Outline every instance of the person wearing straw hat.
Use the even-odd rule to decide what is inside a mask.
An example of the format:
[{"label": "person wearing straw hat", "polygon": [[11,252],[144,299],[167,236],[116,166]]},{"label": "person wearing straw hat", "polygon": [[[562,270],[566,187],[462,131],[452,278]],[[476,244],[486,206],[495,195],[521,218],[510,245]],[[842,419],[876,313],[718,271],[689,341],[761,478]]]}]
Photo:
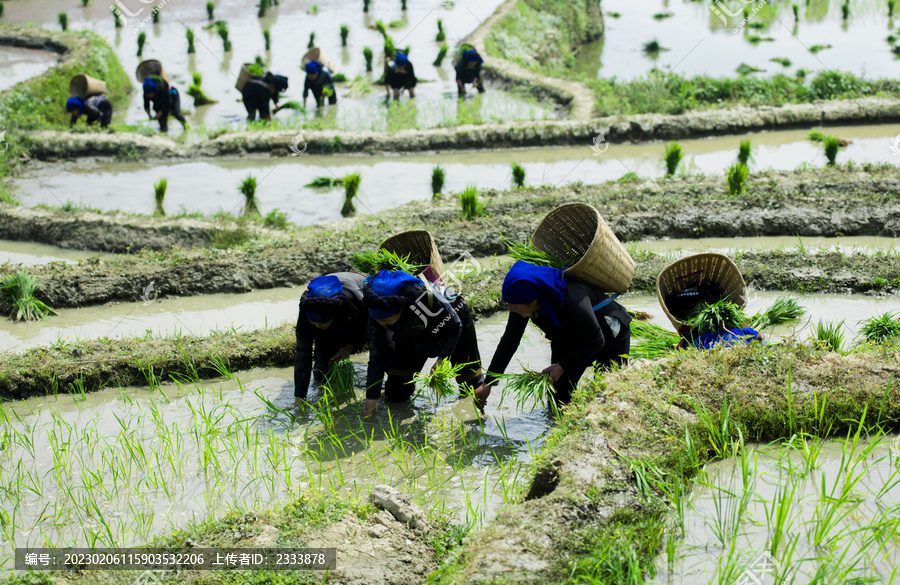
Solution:
[{"label": "person wearing straw hat", "polygon": [[304,67],[307,74],[304,86],[303,96],[305,108],[308,95],[311,91],[316,101],[317,107],[323,107],[325,98],[327,98],[331,106],[337,103],[337,98],[332,77],[328,69],[318,61],[314,60],[307,63]]},{"label": "person wearing straw hat", "polygon": [[415,89],[417,81],[412,64],[406,55],[398,51],[395,55],[393,65],[386,64],[385,71],[385,84],[388,100],[393,89],[393,97],[394,101],[398,101],[403,90],[408,90],[411,99],[415,99]]},{"label": "person wearing straw hat", "polygon": [[383,271],[366,279],[363,289],[365,305],[369,311],[368,341],[370,353],[367,375],[365,417],[373,416],[384,383],[385,400],[399,402],[409,400],[414,392],[413,379],[429,358],[436,358],[435,369],[444,359],[462,367],[455,381],[477,387],[483,382],[480,357],[472,314],[461,295],[448,290],[443,293],[435,286],[404,272]]},{"label": "person wearing straw hat", "polygon": [[[143,85],[144,109],[150,119],[158,120],[161,132],[168,133],[168,118],[170,114],[181,123],[185,130],[188,126],[187,121],[181,111],[180,95],[177,89],[171,86],[162,76],[152,75],[145,78]],[[152,104],[155,114],[151,113],[150,105]]]},{"label": "person wearing straw hat", "polygon": [[87,126],[92,127],[95,122],[99,121],[102,128],[107,128],[110,124],[113,113],[113,106],[104,93],[87,98],[75,97],[69,97],[66,103],[66,110],[71,116],[70,123],[70,127],[74,127],[81,115],[85,115]]},{"label": "person wearing straw hat", "polygon": [[530,318],[551,342],[551,365],[543,370],[553,382],[555,402],[559,405],[567,404],[585,369],[593,363],[607,368],[614,363],[624,364],[630,349],[630,317],[625,308],[598,290],[577,280],[565,279],[561,270],[518,261],[511,267],[502,284],[502,300],[508,304],[510,313],[507,325],[493,356],[484,385],[475,390],[476,402],[482,409],[496,380],[495,375],[503,374],[517,349]]},{"label": "person wearing straw hat", "polygon": [[[268,72],[262,79],[252,79],[245,84],[242,90],[242,99],[248,114],[248,121],[255,121],[258,111],[260,120],[272,121],[272,116],[283,108],[278,105],[280,94],[288,89],[288,78]],[[269,103],[270,99],[275,105],[274,110],[270,110]]]},{"label": "person wearing straw hat", "polygon": [[455,66],[458,94],[461,98],[466,95],[465,84],[473,84],[479,93],[484,93],[485,90],[481,76],[481,69],[483,60],[475,49],[467,49],[462,52],[461,59]]},{"label": "person wearing straw hat", "polygon": [[365,347],[369,316],[363,304],[362,286],[365,276],[357,273],[341,272],[322,276],[311,280],[299,303],[299,313],[296,329],[296,350],[294,364],[294,385],[295,401],[297,406],[306,401],[311,375],[318,384],[331,366]]}]

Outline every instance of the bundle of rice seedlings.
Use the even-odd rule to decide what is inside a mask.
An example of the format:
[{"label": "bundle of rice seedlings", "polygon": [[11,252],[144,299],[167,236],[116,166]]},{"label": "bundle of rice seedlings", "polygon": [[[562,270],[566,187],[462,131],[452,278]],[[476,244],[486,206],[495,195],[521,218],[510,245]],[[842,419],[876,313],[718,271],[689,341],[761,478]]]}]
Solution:
[{"label": "bundle of rice seedlings", "polygon": [[340,25],[340,33],[342,46],[345,47],[347,46],[347,40],[349,33],[349,27],[346,25]]},{"label": "bundle of rice seedlings", "polygon": [[332,75],[332,80],[337,83],[343,83],[348,81],[348,79],[346,75],[342,73],[336,73]]},{"label": "bundle of rice seedlings", "polygon": [[726,298],[713,303],[701,303],[692,310],[686,322],[690,326],[698,330],[700,334],[714,333],[726,329],[732,329],[744,327],[748,319],[743,310]]},{"label": "bundle of rice seedlings", "polygon": [[300,111],[304,111],[303,105],[297,101],[291,100],[286,102],[285,102],[280,105],[281,109],[287,109]]},{"label": "bundle of rice seedlings", "polygon": [[679,165],[683,158],[683,153],[681,145],[676,142],[671,142],[666,145],[663,160],[666,170],[666,175],[670,176],[674,175]]},{"label": "bundle of rice seedlings", "polygon": [[373,51],[368,47],[363,47],[363,54],[366,64],[366,72],[372,72],[373,70],[372,62],[373,58]]},{"label": "bundle of rice seedlings", "polygon": [[315,32],[311,32],[309,37],[308,46],[307,48],[310,49],[314,47],[315,47]]},{"label": "bundle of rice seedlings", "polygon": [[346,217],[355,212],[356,208],[354,202],[358,192],[361,181],[361,173],[353,173],[346,175],[343,179],[343,183],[345,190],[344,203],[341,210],[342,216]]},{"label": "bundle of rice seedlings", "polygon": [[632,320],[630,326],[633,341],[630,348],[629,357],[633,359],[655,359],[663,356],[675,349],[681,339],[678,335],[656,324],[636,320]]},{"label": "bundle of rice seedlings", "polygon": [[446,55],[449,50],[449,46],[445,43],[444,43],[439,50],[438,55],[436,59],[433,63],[434,66],[439,67],[441,66],[444,59]]},{"label": "bundle of rice seedlings", "polygon": [[533,265],[550,267],[560,269],[568,268],[572,264],[556,258],[550,254],[536,248],[530,240],[526,243],[518,242],[511,242],[503,238],[504,242],[508,248],[510,257],[516,260],[521,260]]},{"label": "bundle of rice seedlings", "polygon": [[351,257],[351,262],[354,267],[368,274],[376,274],[382,270],[395,271],[401,271],[412,275],[416,275],[423,270],[428,265],[422,265],[414,264],[409,261],[410,255],[401,256],[393,252],[383,249],[373,251],[357,253]]},{"label": "bundle of rice seedlings", "polygon": [[554,394],[554,388],[549,375],[541,372],[526,369],[525,371],[519,374],[506,374],[494,376],[497,380],[505,382],[506,388],[516,394],[516,402],[518,410],[525,410],[526,405],[531,401],[536,406],[541,406],[547,403]]},{"label": "bundle of rice seedlings", "polygon": [[748,167],[744,164],[738,162],[726,168],[726,181],[729,193],[732,195],[737,195],[743,192],[746,181],[749,171]]},{"label": "bundle of rice seedlings", "polygon": [[519,164],[515,162],[511,163],[512,177],[512,186],[515,188],[523,188],[524,186],[525,174],[526,176],[525,169]]},{"label": "bundle of rice seedlings", "polygon": [[161,11],[159,7],[155,6],[151,11],[152,19],[152,23],[154,24],[158,24],[160,16],[159,16]]},{"label": "bundle of rice seedlings", "polygon": [[208,16],[208,20],[212,21],[213,19],[214,21],[214,15],[215,5],[213,1],[212,0],[208,0],[206,4],[206,8]]},{"label": "bundle of rice seedlings", "polygon": [[264,77],[266,73],[265,66],[255,63],[248,67],[248,70],[251,75],[257,77]]},{"label": "bundle of rice seedlings", "polygon": [[40,320],[49,315],[59,315],[52,308],[34,297],[34,293],[38,290],[39,286],[36,278],[28,272],[20,271],[14,274],[7,275],[0,286],[4,293],[10,297],[12,308],[9,318],[14,321]]},{"label": "bundle of rice seedlings", "polygon": [[312,188],[334,188],[343,186],[343,178],[319,177],[307,184],[303,187]]},{"label": "bundle of rice seedlings", "polygon": [[437,22],[438,32],[435,38],[436,42],[444,42],[446,39],[446,34],[443,25],[442,19],[438,19]]},{"label": "bundle of rice seedlings", "polygon": [[187,94],[194,98],[194,105],[199,106],[217,103],[217,100],[208,97],[203,91],[201,87],[202,81],[202,74],[199,72],[193,72],[193,84],[188,87]]},{"label": "bundle of rice seedlings", "polygon": [[187,27],[185,30],[186,37],[188,44],[187,54],[191,54],[195,53],[195,45],[194,47],[195,33],[191,28]]},{"label": "bundle of rice seedlings", "polygon": [[155,198],[156,209],[154,215],[162,217],[166,216],[164,209],[163,204],[167,189],[167,178],[162,178],[154,184]]},{"label": "bundle of rice seedlings", "polygon": [[797,321],[807,312],[797,299],[789,297],[780,297],[766,310],[750,317],[749,326],[755,329],[760,330]]},{"label": "bundle of rice seedlings", "polygon": [[740,141],[739,148],[737,158],[738,162],[743,165],[748,166],[752,158],[752,147],[750,139]]},{"label": "bundle of rice seedlings", "polygon": [[250,175],[240,183],[239,190],[245,197],[244,215],[260,215],[255,194],[257,186],[257,180],[251,175]]},{"label": "bundle of rice seedlings", "polygon": [[838,138],[833,136],[827,136],[824,141],[824,150],[829,166],[835,166],[836,162],[836,156],[839,150],[840,142]]},{"label": "bundle of rice seedlings", "polygon": [[269,29],[264,29],[263,32],[264,41],[265,45],[265,50],[270,52],[271,48],[271,34]]},{"label": "bundle of rice seedlings", "polygon": [[443,168],[439,166],[434,166],[432,173],[431,182],[433,198],[438,198],[441,196],[445,180],[445,172]]},{"label": "bundle of rice seedlings", "polygon": [[888,0],[887,4],[888,10],[888,17],[893,16],[895,5],[895,0]]},{"label": "bundle of rice seedlings", "polygon": [[844,320],[837,323],[831,322],[825,322],[820,320],[816,326],[814,333],[816,345],[821,348],[840,353],[843,347],[844,336],[842,328]]},{"label": "bundle of rice seedlings", "polygon": [[62,30],[67,32],[68,24],[68,15],[64,12],[60,12],[58,15],[58,20]]},{"label": "bundle of rice seedlings", "polygon": [[339,361],[333,365],[325,375],[326,381],[325,387],[330,390],[337,404],[344,404],[353,401],[356,397],[355,393],[356,379],[356,375],[354,367],[352,363],[349,359],[345,359]]},{"label": "bundle of rice seedlings", "polygon": [[138,47],[137,52],[137,56],[140,57],[142,56],[144,46],[146,42],[146,32],[140,32],[137,38],[137,45]]},{"label": "bundle of rice seedlings", "polygon": [[477,186],[471,184],[466,186],[464,190],[459,195],[459,199],[461,207],[461,213],[464,218],[469,221],[473,220],[483,213],[484,208],[484,204],[480,203],[478,199],[478,193]]},{"label": "bundle of rice seedlings", "polygon": [[882,344],[900,341],[900,317],[897,312],[888,312],[881,315],[870,318],[863,322],[863,326],[860,332],[865,340],[871,343]]},{"label": "bundle of rice seedlings", "polygon": [[459,374],[465,364],[458,364],[454,365],[448,360],[442,360],[434,369],[427,374],[419,373],[415,374],[414,381],[419,393],[423,392],[425,388],[429,388],[435,392],[439,399],[450,399],[459,395],[459,388],[455,382],[455,379]]}]

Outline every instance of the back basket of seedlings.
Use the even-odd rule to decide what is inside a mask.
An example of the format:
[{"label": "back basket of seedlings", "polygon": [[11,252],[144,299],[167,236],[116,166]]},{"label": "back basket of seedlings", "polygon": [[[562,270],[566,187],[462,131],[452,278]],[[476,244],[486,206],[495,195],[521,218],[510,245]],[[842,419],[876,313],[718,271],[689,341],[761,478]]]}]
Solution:
[{"label": "back basket of seedlings", "polygon": [[659,304],[677,331],[686,326],[697,308],[702,304],[713,305],[725,300],[742,310],[747,304],[747,287],[740,271],[735,263],[727,256],[715,253],[700,253],[677,260],[663,269],[657,280],[657,295]]}]

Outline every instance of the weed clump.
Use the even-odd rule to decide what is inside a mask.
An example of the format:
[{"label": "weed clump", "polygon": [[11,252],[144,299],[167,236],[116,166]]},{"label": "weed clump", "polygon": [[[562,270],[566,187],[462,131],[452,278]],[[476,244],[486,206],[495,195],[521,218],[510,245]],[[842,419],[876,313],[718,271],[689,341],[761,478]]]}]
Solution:
[{"label": "weed clump", "polygon": [[863,322],[863,326],[860,331],[865,341],[877,344],[882,344],[900,341],[900,316],[895,312],[888,312],[881,315],[870,318]]},{"label": "weed clump", "polygon": [[33,275],[24,271],[20,271],[14,274],[7,275],[0,286],[4,293],[10,297],[12,307],[9,318],[14,321],[21,321],[40,320],[49,315],[59,315],[53,309],[33,296],[39,288],[37,280]]}]

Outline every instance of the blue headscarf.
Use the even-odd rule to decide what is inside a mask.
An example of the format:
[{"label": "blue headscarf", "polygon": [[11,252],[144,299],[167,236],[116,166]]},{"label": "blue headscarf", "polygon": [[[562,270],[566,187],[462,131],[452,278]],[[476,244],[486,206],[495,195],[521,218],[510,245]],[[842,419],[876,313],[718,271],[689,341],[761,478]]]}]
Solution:
[{"label": "blue headscarf", "polygon": [[517,261],[511,268],[504,280],[502,288],[502,297],[505,302],[516,304],[525,304],[537,300],[541,312],[556,326],[561,326],[557,314],[557,309],[561,307],[565,297],[566,283],[563,277],[563,271],[553,268],[533,265],[522,261]]},{"label": "blue headscarf", "polygon": [[77,97],[70,97],[66,103],[66,112],[73,112],[77,109],[79,114],[83,114],[85,101],[83,98]]},{"label": "blue headscarf", "polygon": [[[343,290],[343,286],[339,278],[333,275],[326,275],[311,280],[308,286],[307,298],[335,298],[341,296]],[[311,309],[307,309],[307,317],[311,322],[324,323],[329,321],[335,317],[335,311],[330,307],[320,307],[315,310]]]},{"label": "blue headscarf", "polygon": [[395,55],[394,61],[397,66],[404,66],[409,64],[409,60],[406,55],[398,51]]},{"label": "blue headscarf", "polygon": [[[397,296],[404,287],[412,283],[422,284],[421,280],[407,273],[401,271],[393,272],[383,270],[373,277],[368,277],[365,282],[372,293],[380,297],[384,297]],[[397,308],[376,307],[370,306],[369,311],[371,316],[376,319],[386,319],[397,313],[399,309]]]},{"label": "blue headscarf", "polygon": [[154,80],[149,77],[146,77],[143,83],[143,93],[154,93],[158,91],[158,84]]},{"label": "blue headscarf", "polygon": [[309,74],[317,74],[320,70],[322,66],[318,61],[313,60],[309,62],[305,65],[305,71]]},{"label": "blue headscarf", "polygon": [[463,52],[464,59],[468,62],[478,63],[482,63],[483,59],[480,56],[476,50],[467,50]]}]

